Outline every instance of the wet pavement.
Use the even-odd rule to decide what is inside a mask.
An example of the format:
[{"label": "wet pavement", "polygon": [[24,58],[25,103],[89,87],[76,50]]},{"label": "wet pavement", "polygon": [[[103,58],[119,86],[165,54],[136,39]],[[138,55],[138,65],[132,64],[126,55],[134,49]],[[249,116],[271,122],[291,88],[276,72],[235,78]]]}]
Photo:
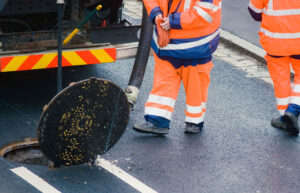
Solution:
[{"label": "wet pavement", "polygon": [[[214,67],[211,73],[211,82],[204,129],[199,135],[185,135],[183,131],[185,125],[184,120],[185,95],[182,87],[178,96],[172,121],[170,133],[164,137],[136,133],[131,128],[134,123],[143,119],[143,106],[151,89],[153,72],[153,58],[150,57],[147,69],[135,110],[131,112],[129,122],[126,130],[121,138],[114,147],[101,157],[121,169],[118,173],[122,174],[126,173],[158,192],[190,193],[205,192],[229,192],[233,193],[246,192],[252,193],[273,192],[278,193],[287,192],[294,193],[299,192],[300,170],[300,153],[299,137],[293,137],[282,131],[270,127],[270,120],[278,114],[276,110],[271,81],[265,68],[256,61],[249,58],[224,46],[220,45],[214,56]],[[0,73],[0,146],[29,137],[37,137],[37,124],[44,105],[49,102],[56,92],[56,69],[7,73]],[[40,183],[36,187],[15,174],[12,169],[21,169],[25,173],[26,169],[57,190],[56,192],[70,193],[119,192],[139,192],[133,179],[127,177],[127,181],[96,164],[49,169],[45,166],[22,164],[11,162],[0,157],[0,193],[30,193],[39,192]],[[98,77],[113,81],[125,90],[127,85],[135,59],[124,59],[113,63],[79,67],[63,68],[63,85],[92,77]],[[223,13],[222,28],[259,46],[257,33],[259,24],[251,20],[247,10],[248,0],[223,1]],[[129,0],[124,2],[126,11],[131,10],[127,17],[132,20],[139,21],[140,11],[132,7],[135,0]]]},{"label": "wet pavement", "polygon": [[[101,157],[107,160],[158,192],[262,192],[298,192],[300,176],[300,153],[299,138],[291,136],[270,126],[271,117],[278,116],[275,107],[272,85],[268,82],[267,74],[262,74],[265,69],[256,67],[258,71],[253,71],[255,63],[221,45],[214,58],[214,67],[211,73],[211,83],[204,129],[199,135],[188,135],[183,133],[185,98],[183,88],[181,88],[176,105],[170,132],[166,137],[161,137],[136,133],[131,128],[134,123],[143,119],[143,107],[152,84],[153,58],[150,57],[147,69],[135,110],[131,112],[129,124],[124,134],[114,147]],[[1,74],[0,97],[0,145],[25,138],[37,136],[36,124],[42,111],[43,106],[56,94],[56,70],[51,70],[26,72]],[[61,192],[138,192],[135,188],[99,166],[86,165],[53,169],[42,166],[22,164],[28,169]],[[82,67],[64,68],[63,73],[64,86],[72,82],[93,77],[98,77],[110,80],[114,82],[124,89],[127,85],[133,64],[134,59],[126,59],[109,64],[102,64]],[[19,177],[9,169],[18,168],[21,164],[11,162],[0,158],[0,168],[2,172],[0,179],[1,193],[39,192],[36,188]]]}]

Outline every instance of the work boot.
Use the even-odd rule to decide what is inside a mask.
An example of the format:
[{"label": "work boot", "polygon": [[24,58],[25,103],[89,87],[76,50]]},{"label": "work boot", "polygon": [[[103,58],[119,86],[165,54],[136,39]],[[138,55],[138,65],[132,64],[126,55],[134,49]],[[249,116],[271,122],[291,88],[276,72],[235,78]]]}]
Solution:
[{"label": "work boot", "polygon": [[169,128],[159,128],[150,122],[148,121],[143,122],[145,123],[140,123],[134,124],[133,129],[134,130],[137,132],[143,133],[147,133],[154,134],[164,135],[169,133]]},{"label": "work boot", "polygon": [[286,111],[284,115],[282,117],[282,121],[286,123],[286,130],[292,134],[297,135],[298,135],[299,132],[298,117],[293,114],[293,113]]},{"label": "work boot", "polygon": [[273,118],[271,121],[271,125],[276,128],[284,130],[288,130],[286,128],[286,123],[281,120],[281,116],[280,116],[276,118]]},{"label": "work boot", "polygon": [[191,123],[186,123],[185,131],[184,132],[188,134],[194,134],[199,133],[202,129],[203,125],[199,127],[197,124]]}]

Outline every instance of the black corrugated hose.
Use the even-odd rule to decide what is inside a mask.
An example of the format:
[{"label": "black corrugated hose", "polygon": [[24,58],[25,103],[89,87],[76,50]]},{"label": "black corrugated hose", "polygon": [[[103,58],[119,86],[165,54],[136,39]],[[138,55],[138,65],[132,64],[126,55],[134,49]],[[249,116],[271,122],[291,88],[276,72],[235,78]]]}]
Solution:
[{"label": "black corrugated hose", "polygon": [[144,6],[143,7],[143,12],[142,23],[141,32],[137,53],[134,65],[128,85],[125,91],[126,94],[131,107],[132,110],[134,107],[135,102],[136,102],[140,87],[142,83],[148,60],[150,50],[150,46],[152,37],[153,29],[153,25]]}]

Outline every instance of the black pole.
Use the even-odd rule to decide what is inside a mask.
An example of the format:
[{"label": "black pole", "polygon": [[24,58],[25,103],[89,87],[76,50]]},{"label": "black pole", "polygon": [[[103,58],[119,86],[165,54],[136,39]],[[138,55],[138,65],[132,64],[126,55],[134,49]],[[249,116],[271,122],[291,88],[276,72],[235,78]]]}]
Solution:
[{"label": "black pole", "polygon": [[62,20],[63,14],[64,0],[57,0],[58,10],[58,58],[57,75],[57,92],[60,92],[62,89]]}]

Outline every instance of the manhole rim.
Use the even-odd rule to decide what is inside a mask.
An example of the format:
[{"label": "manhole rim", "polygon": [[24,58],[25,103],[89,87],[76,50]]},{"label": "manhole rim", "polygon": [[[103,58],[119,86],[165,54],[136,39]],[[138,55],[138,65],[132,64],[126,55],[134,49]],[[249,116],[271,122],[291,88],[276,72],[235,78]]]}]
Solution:
[{"label": "manhole rim", "polygon": [[39,143],[37,138],[25,138],[24,140],[14,141],[4,145],[0,147],[0,156],[6,159],[5,156],[7,154],[12,151],[26,148],[35,147],[39,147]]}]

